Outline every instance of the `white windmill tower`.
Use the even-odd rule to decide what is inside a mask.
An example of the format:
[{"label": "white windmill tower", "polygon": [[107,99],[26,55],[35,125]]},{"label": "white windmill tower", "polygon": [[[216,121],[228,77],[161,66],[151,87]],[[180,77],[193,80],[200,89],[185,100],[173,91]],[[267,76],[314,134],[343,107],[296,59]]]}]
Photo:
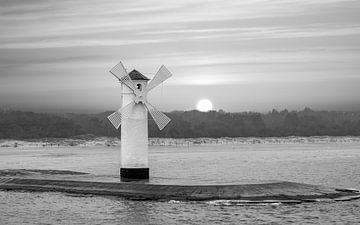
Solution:
[{"label": "white windmill tower", "polygon": [[107,117],[117,130],[121,126],[121,162],[120,175],[122,179],[149,179],[148,150],[148,110],[160,130],[162,130],[171,120],[164,114],[158,110],[147,101],[147,93],[173,75],[162,65],[151,81],[148,83],[149,79],[136,70],[134,70],[128,73],[122,63],[120,62],[109,71],[120,81],[122,89],[121,99],[122,107]]}]

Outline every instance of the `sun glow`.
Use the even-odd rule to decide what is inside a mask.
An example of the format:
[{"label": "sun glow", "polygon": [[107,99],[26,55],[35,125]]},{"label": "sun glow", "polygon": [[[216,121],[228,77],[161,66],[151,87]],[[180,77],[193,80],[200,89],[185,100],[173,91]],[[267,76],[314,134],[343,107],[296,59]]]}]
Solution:
[{"label": "sun glow", "polygon": [[202,112],[205,112],[209,111],[213,109],[213,106],[211,101],[207,99],[203,99],[199,101],[198,102],[196,107],[197,109],[198,110]]}]

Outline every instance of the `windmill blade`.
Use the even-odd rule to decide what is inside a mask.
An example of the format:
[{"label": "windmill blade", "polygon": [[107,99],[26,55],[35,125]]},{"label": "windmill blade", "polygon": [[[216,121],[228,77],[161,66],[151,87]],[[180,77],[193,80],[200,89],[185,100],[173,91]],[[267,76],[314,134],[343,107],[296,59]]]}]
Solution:
[{"label": "windmill blade", "polygon": [[122,118],[126,118],[128,116],[132,109],[135,103],[133,102],[132,102],[127,105],[121,108],[113,113],[107,117],[114,127],[117,129],[120,127],[122,120]]},{"label": "windmill blade", "polygon": [[163,82],[167,79],[172,76],[172,75],[167,68],[163,65],[162,65],[156,74],[147,86],[147,91],[149,91]]},{"label": "windmill blade", "polygon": [[123,77],[129,74],[127,72],[121,61],[113,67],[109,72],[114,75],[114,76],[120,80]]},{"label": "windmill blade", "polygon": [[149,103],[147,102],[145,102],[145,105],[155,122],[160,130],[161,130],[169,123],[171,119],[168,117],[163,113],[158,110]]},{"label": "windmill blade", "polygon": [[131,79],[122,63],[123,62],[120,62],[112,68],[109,72],[115,76],[115,77],[119,79],[119,81],[126,85],[127,86],[132,90],[134,91],[136,88],[134,84]]}]

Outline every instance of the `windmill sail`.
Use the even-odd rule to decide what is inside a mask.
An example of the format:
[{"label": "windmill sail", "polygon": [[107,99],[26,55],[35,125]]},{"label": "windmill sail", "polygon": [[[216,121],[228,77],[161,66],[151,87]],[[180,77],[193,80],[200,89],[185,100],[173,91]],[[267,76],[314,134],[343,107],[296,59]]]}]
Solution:
[{"label": "windmill sail", "polygon": [[132,102],[115,112],[108,116],[108,118],[115,128],[118,129],[121,125],[123,119],[128,117],[132,111],[134,104],[144,104],[160,130],[161,130],[170,122],[170,118],[163,113],[156,109],[156,108],[146,101],[146,95],[149,91],[157,86],[173,75],[168,70],[163,64],[160,68],[156,74],[147,86],[145,90],[137,89],[135,85],[130,76],[121,62],[117,63],[110,71],[119,81],[131,89],[134,95],[134,98]]},{"label": "windmill sail", "polygon": [[167,79],[172,76],[172,75],[167,68],[163,65],[162,65],[156,74],[150,82],[147,87],[147,91],[149,91],[163,82]]},{"label": "windmill sail", "polygon": [[114,127],[117,129],[120,127],[122,119],[122,117],[125,118],[128,116],[132,109],[135,104],[136,103],[132,102],[127,105],[123,107],[117,111],[116,111],[107,117]]},{"label": "windmill sail", "polygon": [[126,85],[127,86],[132,90],[134,91],[136,88],[130,77],[127,72],[125,68],[121,62],[118,63],[118,64],[113,67],[110,71],[110,73],[114,75],[115,77],[119,79],[119,81]]},{"label": "windmill sail", "polygon": [[145,102],[145,105],[155,122],[160,130],[161,130],[170,122],[170,118],[168,117],[163,113],[158,110],[149,103],[147,102]]}]

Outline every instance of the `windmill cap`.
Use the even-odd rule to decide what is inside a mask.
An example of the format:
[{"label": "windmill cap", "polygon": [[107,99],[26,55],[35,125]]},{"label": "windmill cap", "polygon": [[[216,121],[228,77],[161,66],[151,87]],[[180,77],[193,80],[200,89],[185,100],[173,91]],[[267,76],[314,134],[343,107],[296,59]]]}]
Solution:
[{"label": "windmill cap", "polygon": [[133,80],[151,80],[136,70],[135,69],[133,70],[129,73],[129,75],[132,81]]}]

